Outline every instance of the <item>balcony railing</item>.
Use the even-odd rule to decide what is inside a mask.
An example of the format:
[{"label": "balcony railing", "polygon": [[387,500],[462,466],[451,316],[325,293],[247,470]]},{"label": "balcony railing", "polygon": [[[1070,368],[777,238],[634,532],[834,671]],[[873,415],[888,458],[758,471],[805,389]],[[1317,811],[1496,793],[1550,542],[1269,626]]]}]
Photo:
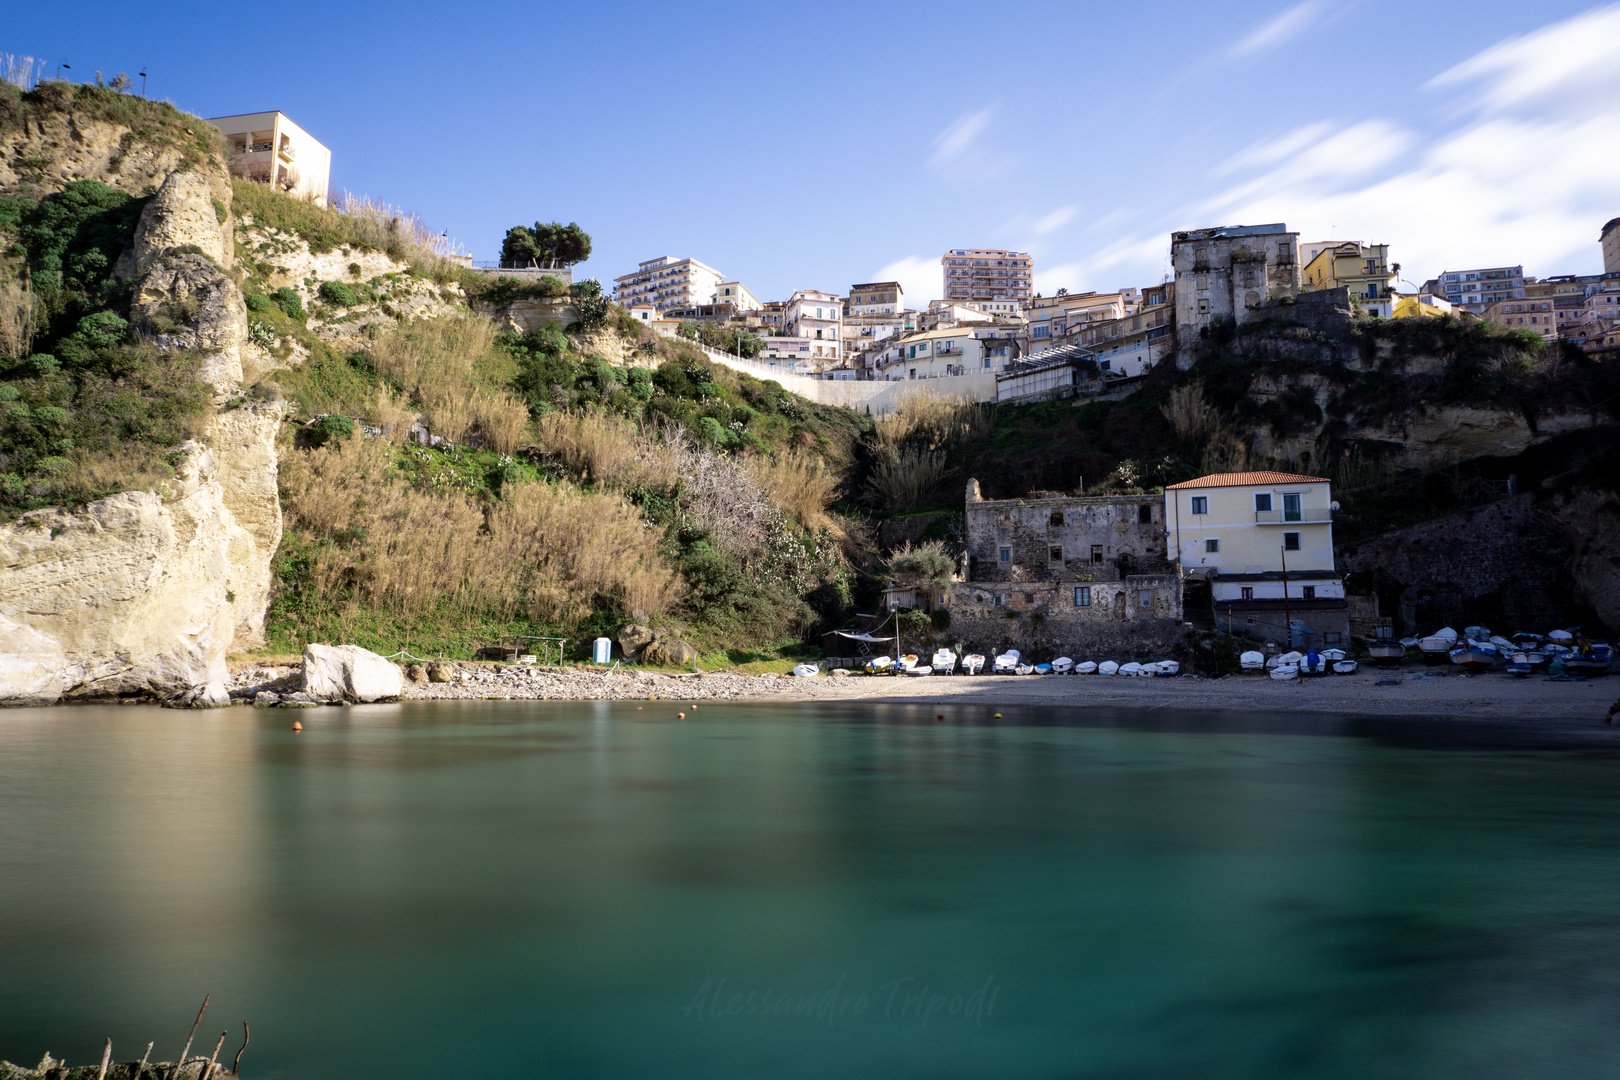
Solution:
[{"label": "balcony railing", "polygon": [[1319,508],[1302,508],[1296,511],[1285,510],[1255,511],[1255,524],[1279,524],[1283,525],[1307,523],[1327,523],[1332,521],[1332,512],[1330,508],[1323,507]]}]

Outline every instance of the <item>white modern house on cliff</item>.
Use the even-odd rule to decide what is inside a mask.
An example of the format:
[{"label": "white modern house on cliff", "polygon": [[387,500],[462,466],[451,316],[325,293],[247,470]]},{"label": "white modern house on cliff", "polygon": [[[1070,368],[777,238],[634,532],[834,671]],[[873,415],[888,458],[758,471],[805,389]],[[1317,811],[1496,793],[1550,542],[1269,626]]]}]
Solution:
[{"label": "white modern house on cliff", "polygon": [[326,205],[330,175],[331,153],[329,149],[279,111],[211,118],[207,121],[224,135],[230,147],[229,171],[235,176],[271,185],[296,197],[310,200],[322,206]]}]

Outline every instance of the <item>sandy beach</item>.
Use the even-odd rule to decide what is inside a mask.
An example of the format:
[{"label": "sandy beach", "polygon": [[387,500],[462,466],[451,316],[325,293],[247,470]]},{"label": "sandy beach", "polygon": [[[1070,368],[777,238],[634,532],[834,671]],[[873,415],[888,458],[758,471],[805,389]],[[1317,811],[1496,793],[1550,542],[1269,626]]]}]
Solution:
[{"label": "sandy beach", "polygon": [[1620,679],[1597,678],[1582,682],[1515,678],[1502,674],[1470,675],[1414,666],[1279,682],[1261,676],[1132,678],[1092,676],[812,677],[731,674],[671,675],[621,669],[604,672],[582,669],[492,669],[492,665],[466,665],[456,683],[407,686],[406,699],[668,700],[675,701],[770,699],[781,701],[835,701],[1083,707],[1089,705],[1153,709],[1307,713],[1385,717],[1497,719],[1549,722],[1602,723],[1620,688]]}]

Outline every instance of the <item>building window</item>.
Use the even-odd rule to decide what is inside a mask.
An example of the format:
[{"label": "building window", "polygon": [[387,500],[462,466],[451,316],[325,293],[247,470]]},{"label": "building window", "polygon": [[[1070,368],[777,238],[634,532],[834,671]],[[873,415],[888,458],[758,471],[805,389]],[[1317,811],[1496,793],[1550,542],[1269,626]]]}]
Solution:
[{"label": "building window", "polygon": [[1241,600],[1248,601],[1252,601],[1254,598],[1254,588],[1246,586],[1241,588]]},{"label": "building window", "polygon": [[1208,513],[1208,497],[1204,496],[1194,496],[1190,498],[1191,513],[1194,515],[1204,515]]},{"label": "building window", "polygon": [[1216,538],[1210,538],[1205,540],[1205,553],[1218,553],[1220,549],[1220,541]]},{"label": "building window", "polygon": [[1060,564],[1063,560],[1063,550],[1061,546],[1049,546],[1049,561]]},{"label": "building window", "polygon": [[1089,607],[1091,604],[1091,592],[1089,587],[1085,586],[1081,586],[1074,589],[1074,605],[1077,607]]},{"label": "building window", "polygon": [[1152,508],[1151,504],[1140,505],[1138,512],[1138,524],[1152,524]]},{"label": "building window", "polygon": [[998,594],[1000,593],[994,595],[994,606],[1000,607],[1004,605],[1005,598],[1004,594]]},{"label": "building window", "polygon": [[1273,509],[1271,493],[1256,493],[1254,497],[1255,503],[1255,509],[1257,513],[1270,513]]},{"label": "building window", "polygon": [[1286,493],[1282,496],[1283,506],[1283,517],[1285,521],[1293,522],[1302,521],[1301,503],[1302,497],[1299,493]]},{"label": "building window", "polygon": [[1316,599],[1316,590],[1314,586],[1302,586],[1302,596],[1304,600],[1312,600]]},{"label": "building window", "polygon": [[1151,608],[1153,596],[1152,590],[1139,590],[1138,597],[1138,608],[1143,610]]},{"label": "building window", "polygon": [[1049,517],[1049,526],[1059,527],[1065,523],[1062,511],[1052,511]]},{"label": "building window", "polygon": [[1011,563],[1011,551],[1010,547],[1004,547],[999,548],[999,561],[1004,564]]},{"label": "building window", "polygon": [[1284,532],[1284,538],[1283,547],[1285,551],[1296,551],[1300,550],[1300,533],[1296,532]]},{"label": "building window", "polygon": [[1092,545],[1091,550],[1091,560],[1093,564],[1101,564],[1104,560],[1103,549],[1103,545]]}]

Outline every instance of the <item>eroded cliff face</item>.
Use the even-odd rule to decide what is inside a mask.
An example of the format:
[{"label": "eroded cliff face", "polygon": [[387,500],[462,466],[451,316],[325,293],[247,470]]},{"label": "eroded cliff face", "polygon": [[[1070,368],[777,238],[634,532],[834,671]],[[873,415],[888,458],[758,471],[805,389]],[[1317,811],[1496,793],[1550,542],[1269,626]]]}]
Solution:
[{"label": "eroded cliff face", "polygon": [[27,186],[40,193],[58,191],[73,181],[94,179],[137,196],[155,191],[170,175],[202,159],[198,171],[208,183],[212,196],[229,204],[231,193],[229,178],[219,160],[207,161],[215,149],[178,131],[163,139],[140,138],[128,126],[66,107],[33,115],[22,128],[0,133],[0,191]]},{"label": "eroded cliff face", "polygon": [[1584,487],[1578,487],[1553,498],[1542,511],[1545,520],[1572,548],[1570,568],[1583,601],[1590,606],[1609,627],[1620,627],[1620,497],[1611,491],[1606,492]]},{"label": "eroded cliff face", "polygon": [[[123,492],[76,510],[41,509],[0,530],[0,704],[45,703],[63,698],[144,695],[167,697],[225,680],[227,651],[261,644],[271,583],[270,560],[281,538],[282,522],[277,490],[276,434],[282,417],[281,403],[270,402],[217,412],[198,439],[181,446],[175,477],[159,490]],[[209,178],[195,173],[174,173],[144,210],[129,263],[139,278],[131,314],[135,329],[162,348],[199,349],[204,355],[203,375],[220,405],[240,392],[247,319],[242,294],[225,267],[229,248]]]}]

